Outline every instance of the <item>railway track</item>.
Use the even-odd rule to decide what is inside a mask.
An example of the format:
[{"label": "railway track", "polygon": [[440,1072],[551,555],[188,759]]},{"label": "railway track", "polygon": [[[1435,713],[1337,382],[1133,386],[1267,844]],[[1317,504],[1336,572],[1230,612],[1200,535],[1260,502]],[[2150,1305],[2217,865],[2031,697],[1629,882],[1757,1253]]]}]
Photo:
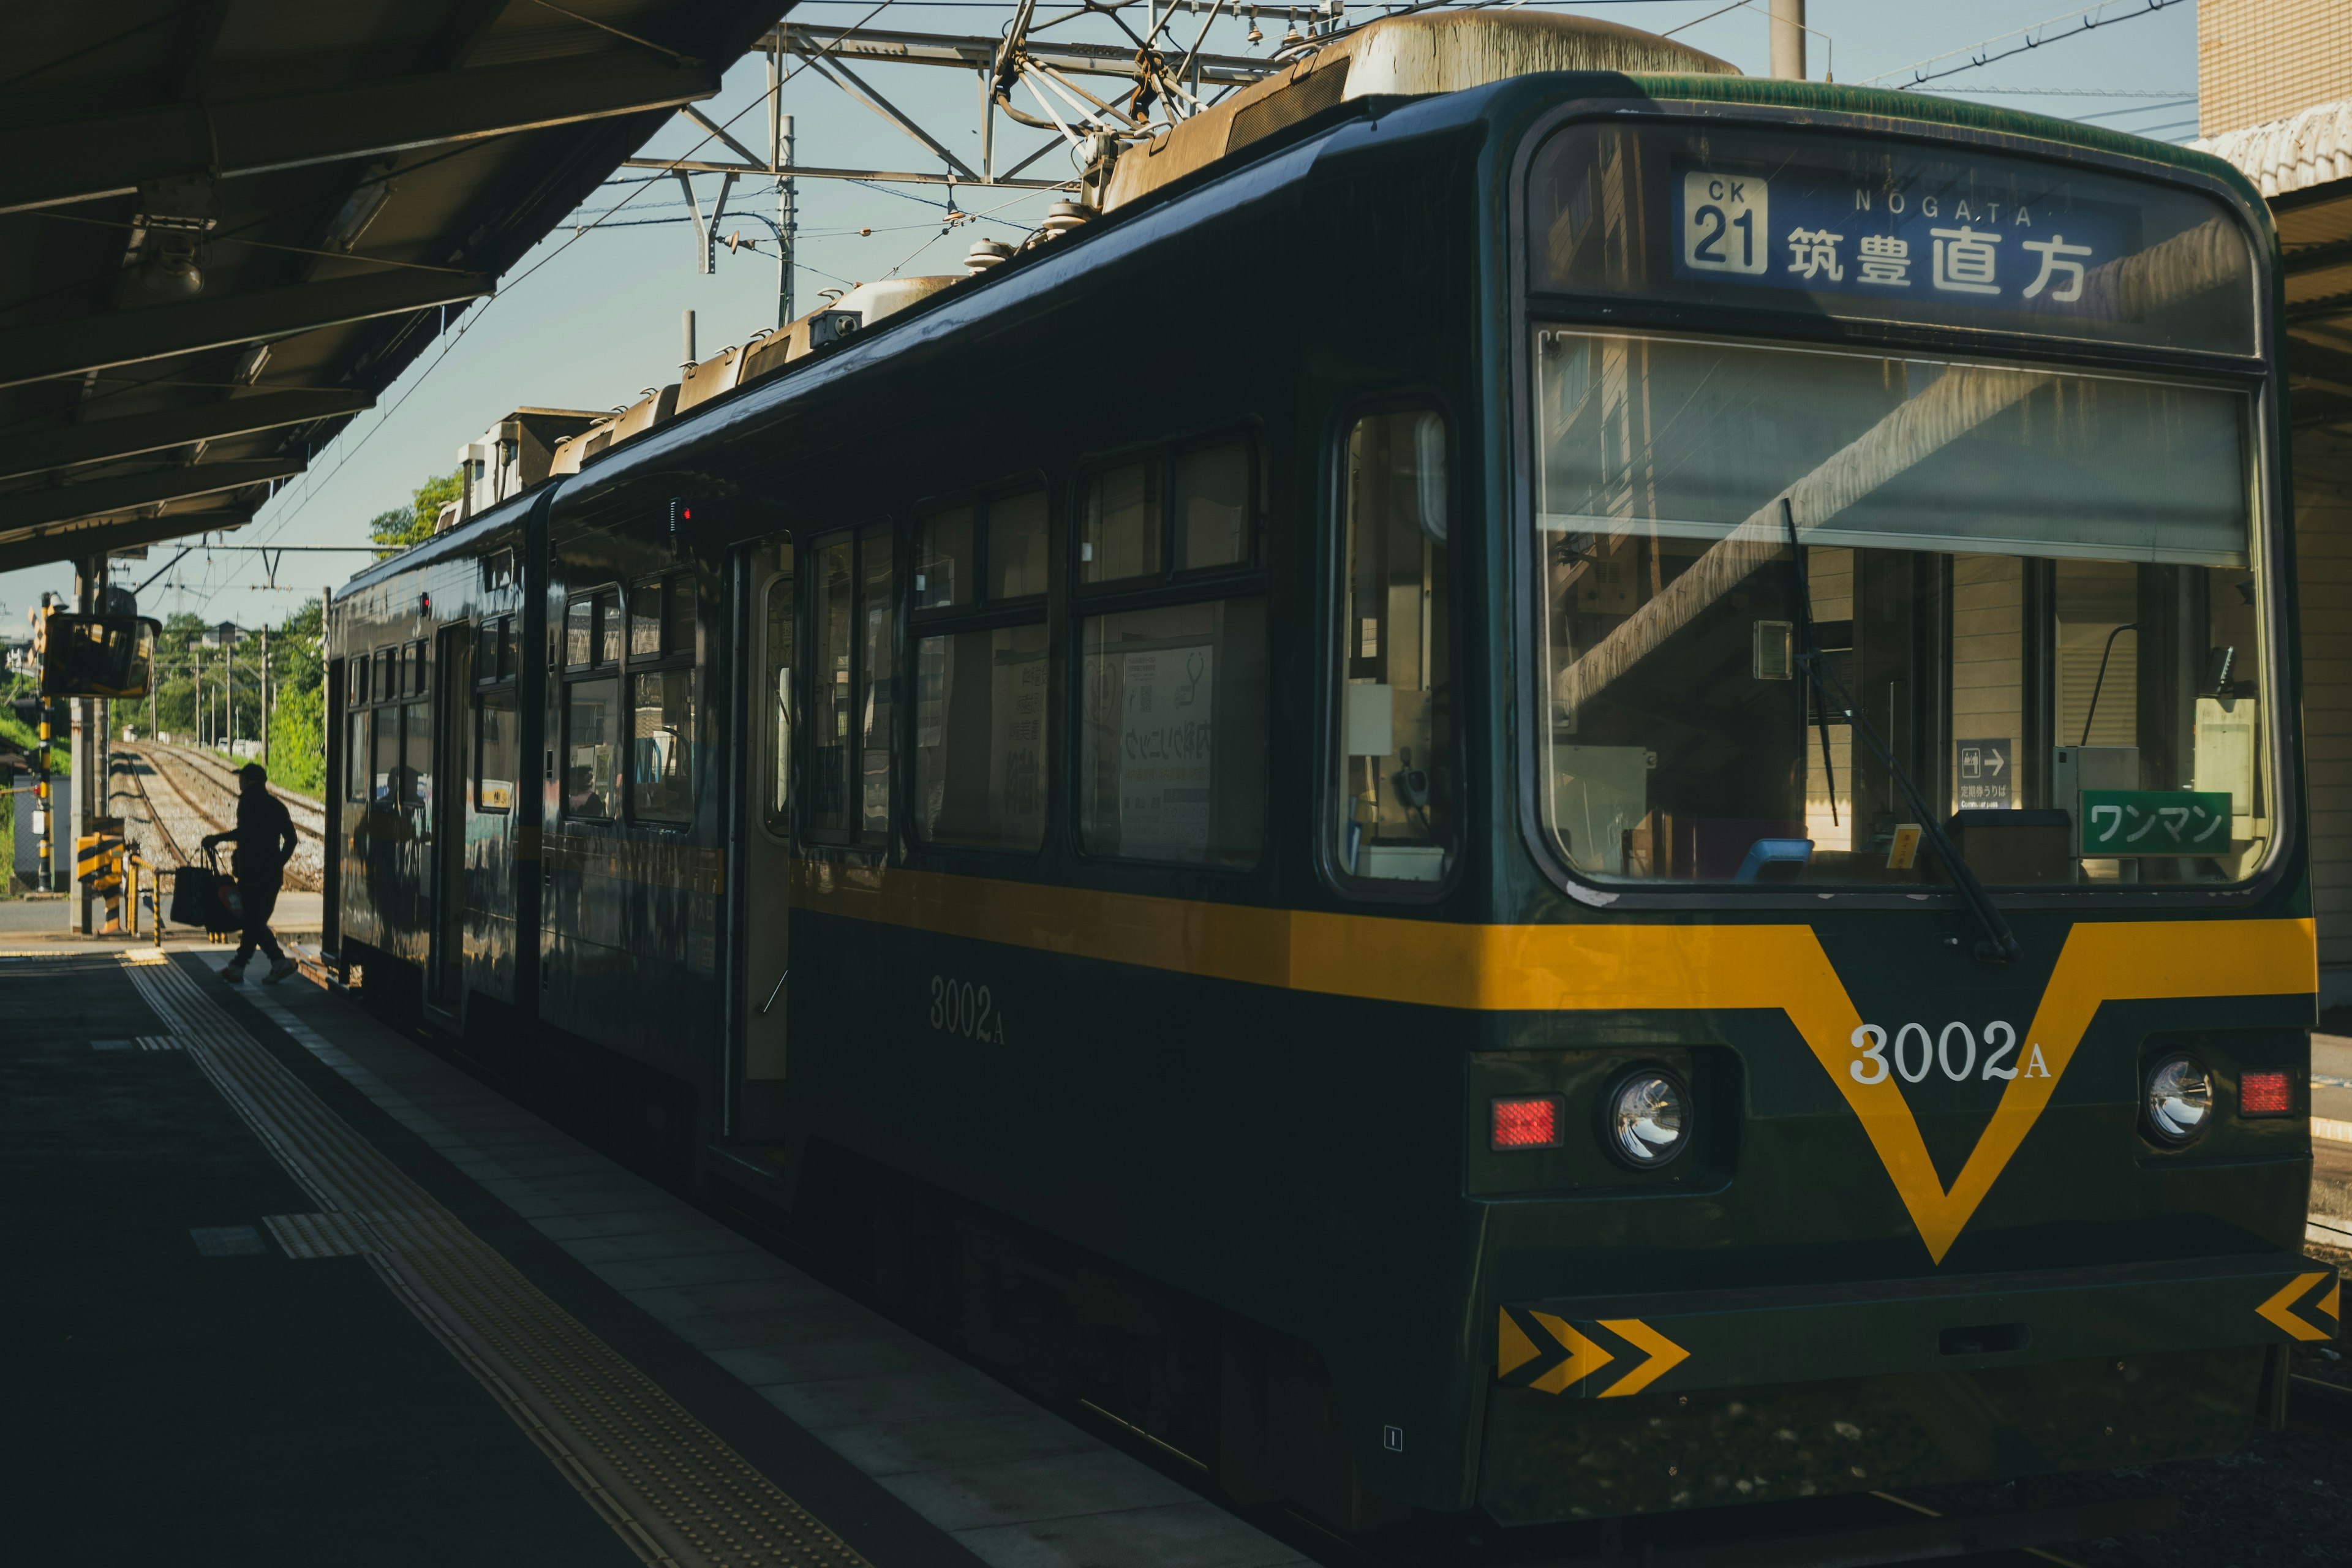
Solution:
[{"label": "railway track", "polygon": [[[189,863],[189,856],[167,824],[146,789],[143,773],[135,768],[118,776],[128,781],[129,793],[140,802],[143,813],[139,819],[139,849],[149,862],[161,870]],[[148,841],[148,834],[153,835],[152,842]],[[120,813],[128,818],[130,813]]]},{"label": "railway track", "polygon": [[[231,769],[178,748],[152,743],[121,744],[118,751],[144,765],[129,775],[148,809],[149,822],[175,865],[192,864],[202,853],[196,842],[206,834],[226,831],[235,822],[236,775]],[[272,790],[287,805],[297,834],[296,849],[286,868],[285,886],[295,890],[319,890],[323,884],[323,807],[303,796]],[[161,801],[146,785],[149,779],[160,780],[168,797]],[[182,827],[175,832],[170,819],[178,816]]]},{"label": "railway track", "polygon": [[[236,767],[212,753],[174,745],[151,744],[142,749],[164,751],[232,801],[239,790]],[[299,833],[316,839],[323,837],[325,816],[321,802],[272,784],[270,793],[287,806]]]}]

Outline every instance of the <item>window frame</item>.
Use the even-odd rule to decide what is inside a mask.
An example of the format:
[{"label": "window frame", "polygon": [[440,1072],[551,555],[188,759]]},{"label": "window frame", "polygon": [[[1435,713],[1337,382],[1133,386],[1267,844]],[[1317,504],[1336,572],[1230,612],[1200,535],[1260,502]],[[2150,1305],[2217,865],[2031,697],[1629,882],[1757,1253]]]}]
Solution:
[{"label": "window frame", "polygon": [[[1262,576],[1265,570],[1265,538],[1267,500],[1266,437],[1261,423],[1253,420],[1223,424],[1188,435],[1140,444],[1085,458],[1075,468],[1064,513],[1068,520],[1065,566],[1073,615],[1080,602],[1164,591],[1174,595],[1169,602],[1191,602],[1187,590],[1224,579]],[[1185,457],[1234,444],[1243,446],[1248,464],[1247,548],[1241,561],[1180,569],[1176,564],[1175,473],[1178,462]],[[1084,515],[1089,483],[1100,475],[1138,463],[1157,464],[1160,565],[1154,572],[1102,582],[1087,583],[1081,553],[1084,542]]]},{"label": "window frame", "polygon": [[[920,646],[929,638],[1034,626],[1045,627],[1049,684],[1054,678],[1054,531],[1057,510],[1053,481],[1043,470],[1030,470],[982,486],[948,491],[919,500],[910,509],[907,536],[910,550],[919,552],[921,524],[926,516],[961,506],[972,508],[974,596],[971,604],[914,608],[909,574],[903,631],[904,716],[899,721],[906,808],[900,815],[910,843],[928,851],[1034,859],[1045,853],[1058,827],[1054,784],[1060,741],[1053,716],[1057,706],[1047,693],[1040,789],[1044,801],[1044,819],[1035,846],[1012,847],[974,844],[931,838],[923,832],[915,805],[919,747],[914,741],[919,724],[919,695],[914,688]],[[1045,502],[1047,586],[1035,594],[992,599],[988,593],[992,567],[988,509],[997,501],[1042,493]]]},{"label": "window frame", "polygon": [[[753,548],[754,563],[761,551],[780,548],[792,553],[793,566],[780,569],[753,596],[751,623],[755,635],[750,681],[759,756],[757,824],[771,843],[790,846],[803,790],[799,773],[800,758],[802,652],[801,552],[798,540],[788,535],[782,542],[771,542]],[[774,652],[772,604],[782,594],[790,623],[782,650],[785,679],[783,734],[779,737],[775,697],[768,679]],[[783,795],[782,811],[773,810],[775,791],[781,784]]]},{"label": "window frame", "polygon": [[[683,672],[687,675],[688,704],[698,714],[703,703],[700,688],[701,609],[700,575],[695,568],[686,564],[629,581],[616,602],[621,625],[619,658],[613,667],[620,682],[620,708],[630,731],[625,750],[625,775],[621,782],[624,810],[613,819],[667,832],[688,832],[700,816],[701,800],[698,758],[700,722],[688,741],[689,789],[693,799],[684,816],[648,816],[639,810],[635,767],[635,683],[640,676]],[[683,581],[691,585],[694,614],[684,649],[671,647],[670,597],[674,584]],[[632,650],[639,595],[651,593],[661,647],[656,653],[640,656]]]},{"label": "window frame", "polygon": [[[625,700],[626,608],[620,583],[607,579],[582,588],[567,589],[557,626],[557,727],[559,731],[556,813],[559,820],[570,826],[613,830],[625,821],[625,787],[622,791],[622,808],[596,816],[573,814],[567,803],[566,791],[572,742],[572,687],[592,682],[610,682],[615,693],[615,706]],[[584,602],[595,606],[608,595],[621,624],[616,652],[623,656],[608,663],[597,659],[604,642],[601,608],[592,608],[588,663],[574,665],[569,660],[569,627],[572,605]]]},{"label": "window frame", "polygon": [[[905,568],[900,542],[905,531],[894,519],[872,519],[829,527],[808,534],[804,555],[796,539],[796,603],[795,642],[805,656],[794,676],[799,710],[794,726],[808,750],[799,758],[798,801],[791,807],[798,838],[804,844],[845,849],[887,852],[904,818],[905,780],[899,775],[909,756],[898,732],[908,720],[904,711],[894,713],[884,732],[890,750],[890,825],[881,835],[869,834],[863,826],[862,774],[856,763],[865,740],[858,711],[866,679],[864,626],[867,551],[870,541],[879,538],[891,555],[890,633],[894,668],[903,680],[910,629],[906,602],[911,592],[912,573]],[[816,827],[810,819],[812,798],[821,788],[815,765],[817,663],[824,654],[815,642],[822,624],[823,554],[827,548],[845,540],[850,545],[849,708],[853,723],[845,746],[850,770],[844,781],[843,810],[846,825],[839,829]]]},{"label": "window frame", "polygon": [[[1640,335],[1695,334],[1769,344],[1896,354],[1914,353],[2017,363],[2038,368],[2178,378],[2245,389],[2252,398],[2250,492],[2260,553],[2268,562],[2292,560],[2293,505],[2285,486],[2284,375],[2273,360],[2034,337],[1995,328],[1951,329],[1908,323],[1861,323],[1791,313],[1703,310],[1639,294],[1599,300],[1536,289],[1528,262],[1528,174],[1535,152],[1570,123],[1614,112],[1613,106],[1587,100],[1561,104],[1528,123],[1512,154],[1507,193],[1509,321],[1500,368],[1510,402],[1504,426],[1509,459],[1525,477],[1536,448],[1531,386],[1533,331],[1541,326]],[[2279,847],[2248,880],[2205,889],[2166,885],[1988,890],[1997,909],[2020,910],[2246,909],[2272,896],[2308,852],[2309,820],[2298,789],[2280,787],[2273,804]],[[2015,140],[1973,128],[1939,126],[1931,139],[1938,145],[2047,160],[2055,157],[2216,195],[2252,239],[2256,342],[2271,344],[2280,331],[2273,297],[2278,268],[2260,240],[2269,218],[2258,202],[2215,177],[2095,149]],[[1512,799],[1500,807],[1514,822],[1526,860],[1548,884],[1570,901],[1596,910],[1722,910],[1722,888],[1655,889],[1633,882],[1597,883],[1569,868],[1545,846],[1534,747],[1517,744],[1507,766]],[[1739,889],[1736,908],[1762,912],[1833,909],[1948,910],[1961,907],[1957,892],[1828,889],[1783,893],[1762,884]],[[1498,557],[1512,574],[1499,608],[1524,621],[1535,613],[1537,569],[1530,557],[1534,490],[1522,481],[1508,499]],[[1513,722],[1528,733],[1538,721],[1542,676],[1531,640],[1516,631],[1501,669],[1514,680]],[[1669,122],[1702,118],[1731,132],[1748,125],[1786,129],[1779,111],[1755,105],[1666,105]],[[2263,756],[2278,779],[2301,778],[2308,768],[2294,724],[2281,723]],[[1856,131],[1914,142],[1857,114],[1821,110],[1809,122],[1829,132]],[[2266,637],[2262,681],[2275,693],[2292,646],[2284,634]]]},{"label": "window frame", "polygon": [[345,710],[343,805],[358,807],[363,815],[371,806],[373,752],[373,709],[355,708]]},{"label": "window frame", "polygon": [[1340,405],[1327,433],[1324,466],[1329,498],[1318,539],[1319,646],[1316,658],[1318,728],[1314,859],[1326,884],[1349,900],[1379,903],[1423,904],[1443,900],[1458,886],[1470,853],[1467,815],[1475,794],[1468,772],[1471,754],[1458,690],[1467,675],[1462,564],[1459,559],[1449,563],[1448,652],[1457,686],[1457,714],[1452,742],[1453,763],[1461,795],[1457,833],[1462,841],[1439,879],[1428,882],[1359,876],[1341,866],[1336,850],[1340,821],[1333,782],[1342,763],[1343,691],[1347,665],[1341,626],[1347,589],[1342,545],[1348,502],[1348,453],[1350,437],[1360,421],[1383,415],[1424,411],[1436,413],[1445,425],[1446,549],[1460,547],[1465,522],[1462,427],[1451,402],[1433,384],[1416,384],[1357,397]]},{"label": "window frame", "polygon": [[[1062,624],[1062,733],[1070,740],[1059,749],[1059,788],[1071,852],[1080,864],[1141,871],[1175,872],[1240,881],[1265,871],[1276,823],[1273,789],[1278,765],[1273,732],[1275,667],[1272,633],[1276,611],[1266,550],[1270,445],[1262,420],[1231,420],[1181,435],[1085,456],[1075,465],[1059,515],[1064,519],[1063,572],[1067,592],[1056,599]],[[1086,630],[1093,620],[1135,612],[1251,598],[1261,600],[1265,609],[1265,675],[1259,837],[1250,860],[1239,863],[1171,860],[1103,852],[1087,847],[1083,808]],[[1244,562],[1178,571],[1174,564],[1173,473],[1179,457],[1237,441],[1249,454],[1250,550]],[[1162,564],[1156,573],[1093,584],[1083,584],[1079,555],[1088,481],[1096,476],[1134,462],[1159,462]]]},{"label": "window frame", "polygon": [[[475,624],[473,672],[469,720],[473,729],[467,797],[469,811],[479,815],[509,816],[515,808],[512,799],[505,806],[486,804],[483,798],[487,749],[483,742],[483,719],[493,697],[507,696],[506,710],[516,724],[514,766],[519,773],[523,760],[520,748],[520,615],[510,612],[479,616]],[[499,658],[486,660],[481,656],[484,633],[488,633]],[[526,783],[519,777],[507,781],[518,795]]]}]

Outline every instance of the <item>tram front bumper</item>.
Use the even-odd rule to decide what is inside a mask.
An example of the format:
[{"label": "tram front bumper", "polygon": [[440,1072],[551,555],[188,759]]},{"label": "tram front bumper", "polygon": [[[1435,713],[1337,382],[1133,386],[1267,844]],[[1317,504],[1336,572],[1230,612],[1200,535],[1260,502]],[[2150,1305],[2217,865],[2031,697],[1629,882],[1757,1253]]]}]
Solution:
[{"label": "tram front bumper", "polygon": [[1503,1387],[1574,1398],[1621,1398],[1832,1380],[2320,1341],[2336,1334],[2339,1307],[2334,1266],[2287,1255],[1979,1278],[1561,1300],[1505,1305],[1498,1324],[1496,1375]]},{"label": "tram front bumper", "polygon": [[2276,1415],[2290,1346],[2335,1338],[2339,1307],[2334,1268],[2289,1254],[1958,1279],[1515,1302],[1499,1312],[1496,1384],[1487,1400],[1477,1487],[1479,1504],[1507,1524],[1613,1516],[2165,1461],[2225,1452]]}]

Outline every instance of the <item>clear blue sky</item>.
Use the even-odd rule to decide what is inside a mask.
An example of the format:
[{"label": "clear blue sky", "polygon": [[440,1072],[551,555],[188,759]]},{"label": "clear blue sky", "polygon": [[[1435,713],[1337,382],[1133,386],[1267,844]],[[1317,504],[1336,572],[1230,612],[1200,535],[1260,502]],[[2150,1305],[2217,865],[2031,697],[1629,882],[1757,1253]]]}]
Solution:
[{"label": "clear blue sky", "polygon": [[[330,544],[364,542],[366,521],[455,464],[457,448],[517,405],[608,408],[677,376],[682,310],[695,309],[703,355],[775,321],[777,273],[767,227],[730,216],[719,228],[759,242],[759,253],[719,251],[714,274],[699,275],[677,182],[625,171],[576,214],[581,223],[618,206],[583,237],[560,227],[442,339],[232,542]],[[1940,79],[1937,89],[2179,142],[2195,135],[2196,16],[2192,0]],[[956,271],[975,237],[1017,238],[1052,197],[960,190],[956,203],[974,222],[944,231],[941,189],[802,181],[796,310],[813,308],[818,289],[887,276]],[[1853,83],[2077,9],[2083,0],[1958,5],[1933,0],[1811,0],[1811,74]],[[251,552],[194,552],[142,597],[143,612],[272,622],[359,568],[359,556],[285,555],[273,592]],[[818,166],[931,170],[938,159],[810,71],[787,83],[782,98],[798,131],[797,163]],[[1756,75],[1768,69],[1764,0],[1710,17],[1725,0],[1621,0],[1542,6],[1677,34]],[[977,163],[976,84],[958,70],[859,65],[861,76]],[[903,31],[995,35],[1013,8],[997,0],[892,0],[869,25]],[[738,66],[707,111],[756,149],[764,136],[764,63],[755,57]],[[42,590],[70,592],[70,567],[61,564],[0,574],[0,625],[16,630]],[[648,154],[729,159],[699,129],[676,119],[648,143]],[[856,23],[875,11],[874,0],[809,0],[792,13],[798,23]],[[1280,25],[1255,49],[1222,17],[1208,47],[1227,53],[1265,53]],[[998,120],[999,161],[1045,138]],[[776,216],[775,192],[739,186],[730,206]],[[117,564],[133,584],[163,565],[177,547],[157,547],[148,562]],[[1046,178],[1066,174],[1069,161],[1056,151],[1030,171]],[[2107,15],[2130,16],[2139,0],[2118,0]],[[707,205],[719,176],[697,179]]]}]

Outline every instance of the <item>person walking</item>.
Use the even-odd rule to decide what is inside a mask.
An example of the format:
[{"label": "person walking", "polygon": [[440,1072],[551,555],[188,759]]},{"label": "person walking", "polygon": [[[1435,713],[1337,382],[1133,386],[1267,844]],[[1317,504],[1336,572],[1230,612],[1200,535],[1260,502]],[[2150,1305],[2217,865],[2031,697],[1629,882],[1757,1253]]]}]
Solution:
[{"label": "person walking", "polygon": [[268,925],[281,889],[284,868],[296,845],[296,832],[286,806],[268,792],[266,769],[257,763],[240,768],[236,826],[233,830],[208,836],[201,841],[207,850],[223,842],[236,842],[236,851],[231,867],[242,904],[243,928],[241,943],[221,977],[230,984],[243,984],[247,965],[258,947],[271,962],[263,984],[276,984],[297,973],[297,965],[287,958]]}]

